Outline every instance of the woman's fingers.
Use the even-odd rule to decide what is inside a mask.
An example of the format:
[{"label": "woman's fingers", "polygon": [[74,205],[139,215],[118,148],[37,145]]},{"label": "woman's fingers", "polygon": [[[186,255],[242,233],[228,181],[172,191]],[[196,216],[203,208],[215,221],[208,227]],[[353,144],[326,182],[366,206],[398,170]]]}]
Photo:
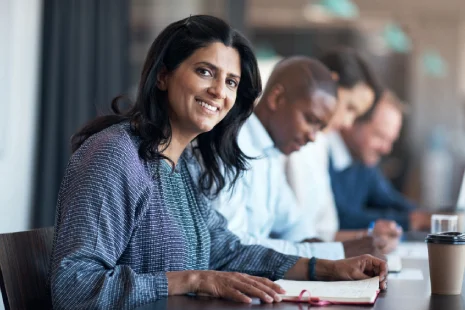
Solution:
[{"label": "woman's fingers", "polygon": [[280,301],[278,294],[274,290],[267,286],[249,277],[245,276],[243,278],[238,280],[234,286],[235,288],[244,294],[252,297],[256,297],[267,303],[271,303],[274,301]]},{"label": "woman's fingers", "polygon": [[251,276],[244,274],[234,274],[237,281],[234,286],[235,289],[239,291],[248,296],[260,298],[264,302],[270,303],[274,301],[279,302],[283,299],[278,295],[285,292],[280,286],[266,278]]},{"label": "woman's fingers", "polygon": [[234,301],[238,302],[247,303],[251,303],[252,301],[253,300],[249,297],[245,295],[239,290],[236,289],[232,287],[226,287],[224,293],[221,297]]},{"label": "woman's fingers", "polygon": [[388,240],[388,242],[387,246],[382,249],[382,253],[384,254],[388,254],[396,249],[398,245],[399,241],[399,239],[395,238],[396,239],[392,238]]},{"label": "woman's fingers", "polygon": [[269,287],[274,291],[279,294],[283,294],[287,292],[280,286],[274,282],[266,278],[251,276],[254,280],[260,282],[268,287]]},{"label": "woman's fingers", "polygon": [[251,297],[256,297],[267,303],[278,302],[282,300],[279,294],[284,292],[280,286],[273,282],[264,278],[252,276],[245,274],[234,272],[202,271],[200,272],[201,278],[200,284],[195,291],[198,294],[207,294],[240,302],[251,303]]},{"label": "woman's fingers", "polygon": [[280,293],[284,293],[284,291],[280,286],[269,280],[264,278],[256,277],[250,277],[249,281],[253,281],[250,283],[258,289],[264,291],[268,295],[273,298],[274,301],[279,302],[283,299],[279,296]]}]

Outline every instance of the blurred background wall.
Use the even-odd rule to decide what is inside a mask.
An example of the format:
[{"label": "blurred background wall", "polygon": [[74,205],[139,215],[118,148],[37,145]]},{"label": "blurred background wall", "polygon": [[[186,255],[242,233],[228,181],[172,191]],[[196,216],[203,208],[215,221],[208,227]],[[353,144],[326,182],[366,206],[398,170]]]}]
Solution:
[{"label": "blurred background wall", "polygon": [[111,100],[117,95],[126,93],[131,84],[129,67],[130,3],[126,0],[78,0],[44,0],[42,9],[43,13],[41,51],[41,68],[39,78],[38,119],[36,129],[37,140],[32,203],[32,223],[34,227],[52,226],[54,221],[56,198],[71,151],[70,144],[70,137],[89,120],[103,114],[108,114]]},{"label": "blurred background wall", "polygon": [[465,1],[461,0],[240,0],[134,0],[130,1],[78,0],[0,0],[0,89],[4,100],[0,102],[4,115],[0,124],[0,232],[20,230],[52,224],[57,192],[70,153],[69,137],[89,119],[108,110],[111,97],[123,93],[134,95],[144,57],[155,36],[170,22],[198,13],[212,14],[224,18],[250,38],[258,56],[264,81],[278,58],[296,54],[318,57],[327,49],[342,45],[354,47],[363,54],[383,80],[409,107],[401,136],[392,155],[383,162],[384,169],[397,187],[426,208],[432,209],[442,205],[454,204],[463,171],[465,154]]},{"label": "blurred background wall", "polygon": [[34,1],[20,0],[16,1],[2,0],[0,4],[0,93],[2,97],[0,101],[2,116],[0,122],[0,232],[23,230],[31,226],[31,202],[33,189],[34,159],[36,155],[36,129],[38,106],[38,79],[40,63],[41,19],[42,12],[41,1]]}]

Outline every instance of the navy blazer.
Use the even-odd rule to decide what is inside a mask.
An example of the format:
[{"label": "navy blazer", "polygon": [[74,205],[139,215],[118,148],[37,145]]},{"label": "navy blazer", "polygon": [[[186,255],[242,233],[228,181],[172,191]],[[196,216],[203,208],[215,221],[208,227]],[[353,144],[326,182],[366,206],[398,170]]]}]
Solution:
[{"label": "navy blazer", "polygon": [[370,167],[358,162],[353,162],[351,166],[341,171],[336,171],[333,166],[331,155],[330,157],[329,169],[331,180],[331,184],[339,217],[340,229],[359,229],[368,228],[371,222],[380,219],[385,219],[394,220],[404,228],[405,232],[409,227],[409,212],[415,209],[415,205],[406,199],[402,194],[395,190],[391,184],[384,176],[378,166]]}]

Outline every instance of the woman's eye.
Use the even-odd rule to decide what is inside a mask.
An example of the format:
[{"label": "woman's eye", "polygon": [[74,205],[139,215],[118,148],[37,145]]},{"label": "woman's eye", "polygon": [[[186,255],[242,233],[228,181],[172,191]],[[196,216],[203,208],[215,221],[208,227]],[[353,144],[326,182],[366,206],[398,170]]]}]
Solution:
[{"label": "woman's eye", "polygon": [[197,68],[197,72],[201,75],[206,76],[212,76],[211,72],[209,70],[201,68],[200,68],[198,70]]},{"label": "woman's eye", "polygon": [[313,125],[317,125],[319,123],[319,119],[318,121],[315,117],[311,116],[306,116],[308,117],[305,117],[308,124]]},{"label": "woman's eye", "polygon": [[228,80],[227,83],[230,87],[235,88],[237,87],[238,83],[234,80]]}]

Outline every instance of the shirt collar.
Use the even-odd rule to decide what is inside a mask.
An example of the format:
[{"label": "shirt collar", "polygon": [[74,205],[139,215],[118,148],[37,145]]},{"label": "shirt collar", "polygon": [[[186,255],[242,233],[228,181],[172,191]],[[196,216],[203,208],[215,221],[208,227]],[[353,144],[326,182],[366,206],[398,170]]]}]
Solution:
[{"label": "shirt collar", "polygon": [[328,134],[328,142],[333,166],[336,171],[341,171],[346,169],[353,164],[353,159],[347,146],[339,133],[335,131]]},{"label": "shirt collar", "polygon": [[252,114],[249,118],[248,122],[248,126],[250,131],[253,144],[255,148],[261,150],[264,154],[268,154],[271,151],[277,150],[274,145],[274,143],[272,139],[261,122],[255,114],[256,113],[252,113]]}]

